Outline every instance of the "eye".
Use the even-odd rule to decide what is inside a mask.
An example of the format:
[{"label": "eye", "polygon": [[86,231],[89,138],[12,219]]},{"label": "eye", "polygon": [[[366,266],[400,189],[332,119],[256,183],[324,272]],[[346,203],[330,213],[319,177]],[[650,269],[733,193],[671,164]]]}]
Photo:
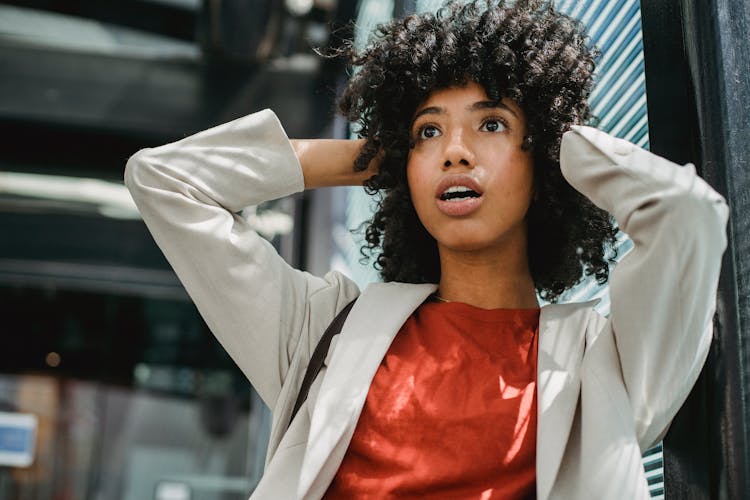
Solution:
[{"label": "eye", "polygon": [[504,130],[507,128],[504,122],[499,119],[492,118],[485,120],[482,124],[481,129],[490,132],[499,132]]},{"label": "eye", "polygon": [[436,137],[442,134],[441,133],[438,128],[432,125],[425,125],[419,129],[418,134],[419,139],[428,139]]}]

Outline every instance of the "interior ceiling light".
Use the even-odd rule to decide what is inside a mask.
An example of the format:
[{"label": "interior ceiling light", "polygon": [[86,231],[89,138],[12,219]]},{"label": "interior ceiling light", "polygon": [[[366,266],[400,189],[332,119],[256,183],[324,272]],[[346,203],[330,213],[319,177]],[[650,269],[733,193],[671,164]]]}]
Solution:
[{"label": "interior ceiling light", "polygon": [[[99,179],[12,172],[0,172],[0,195],[12,195],[51,200],[86,203],[96,207],[98,213],[102,216],[119,219],[140,219],[140,215],[127,189],[123,184]],[[293,220],[291,216],[278,210],[265,210],[259,213],[254,206],[242,211],[243,216],[253,228],[268,238],[283,234],[289,234],[293,229]]]},{"label": "interior ceiling light", "polygon": [[285,5],[289,12],[295,15],[299,16],[303,16],[307,14],[311,11],[314,4],[314,0],[285,0]]},{"label": "interior ceiling light", "polygon": [[63,201],[71,201],[88,203],[99,207],[99,212],[106,216],[123,219],[135,219],[140,218],[138,210],[124,185],[99,179],[83,178],[50,175],[8,172],[0,172],[0,194],[7,194]]}]

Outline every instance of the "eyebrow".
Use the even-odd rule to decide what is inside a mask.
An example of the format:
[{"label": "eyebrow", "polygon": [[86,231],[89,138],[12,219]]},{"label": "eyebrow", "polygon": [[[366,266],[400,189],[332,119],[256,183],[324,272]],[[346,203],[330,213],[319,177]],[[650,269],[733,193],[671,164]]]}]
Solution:
[{"label": "eyebrow", "polygon": [[500,101],[480,101],[475,103],[468,107],[469,111],[473,111],[487,109],[494,109],[498,108],[506,110],[511,113],[514,117],[518,118],[517,113],[511,108],[505,104]]},{"label": "eyebrow", "polygon": [[[508,106],[500,101],[494,101],[488,100],[486,101],[478,101],[466,107],[467,110],[473,112],[478,110],[493,109],[502,109],[511,113],[514,117],[519,118],[516,112]],[[413,124],[421,115],[432,114],[445,114],[445,109],[438,106],[430,106],[422,109],[416,113],[412,122]]]}]

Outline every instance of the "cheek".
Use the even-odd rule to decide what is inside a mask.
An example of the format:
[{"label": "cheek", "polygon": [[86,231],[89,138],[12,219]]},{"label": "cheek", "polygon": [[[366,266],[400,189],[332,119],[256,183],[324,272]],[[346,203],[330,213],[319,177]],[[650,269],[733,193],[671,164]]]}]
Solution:
[{"label": "cheek", "polygon": [[410,160],[407,164],[407,180],[411,196],[414,204],[416,205],[424,196],[424,189],[427,179],[424,170],[420,166],[418,162],[414,162]]},{"label": "cheek", "polygon": [[533,196],[534,186],[534,177],[533,166],[527,158],[519,156],[517,157],[508,157],[506,164],[508,168],[501,172],[489,182],[495,187],[496,196],[493,201],[501,205],[500,210],[509,214],[512,213],[514,217],[526,212]]},{"label": "cheek", "polygon": [[533,162],[528,154],[518,153],[509,158],[508,164],[512,166],[508,183],[509,186],[513,186],[516,192],[521,195],[528,195],[533,191],[534,185],[534,173]]},{"label": "cheek", "polygon": [[417,165],[411,163],[407,165],[407,180],[412,204],[418,218],[424,227],[432,234],[431,228],[434,217],[430,205],[434,196],[429,179],[428,173]]}]

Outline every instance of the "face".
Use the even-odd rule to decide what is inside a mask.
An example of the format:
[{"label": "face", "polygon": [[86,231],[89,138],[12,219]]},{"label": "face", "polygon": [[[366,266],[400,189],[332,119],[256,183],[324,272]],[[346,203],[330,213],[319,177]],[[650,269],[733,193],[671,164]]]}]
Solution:
[{"label": "face", "polygon": [[480,84],[471,82],[464,86],[442,89],[434,92],[417,108],[411,128],[412,139],[415,144],[408,157],[407,176],[413,203],[423,225],[436,240],[440,251],[493,251],[509,245],[526,245],[525,217],[533,194],[533,163],[530,151],[523,151],[522,145],[526,130],[526,121],[522,109],[510,99],[504,99],[499,103],[492,102]]}]

